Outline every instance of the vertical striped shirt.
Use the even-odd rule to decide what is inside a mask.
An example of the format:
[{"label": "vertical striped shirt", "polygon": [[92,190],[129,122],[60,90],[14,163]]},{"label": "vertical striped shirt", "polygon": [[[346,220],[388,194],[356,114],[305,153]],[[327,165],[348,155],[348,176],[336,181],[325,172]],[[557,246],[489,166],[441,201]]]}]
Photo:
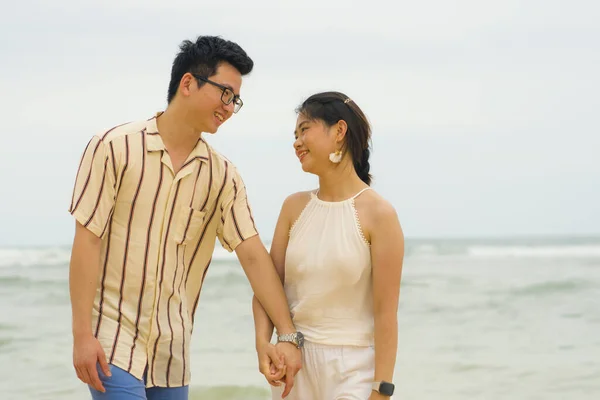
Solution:
[{"label": "vertical striped shirt", "polygon": [[189,347],[194,317],[204,279],[210,264],[217,236],[225,249],[232,251],[243,241],[257,234],[243,181],[234,165],[216,151],[201,138],[178,173],[174,174],[170,158],[158,131],[155,117],[147,121],[127,123],[95,136],[89,141],[80,163],[75,183],[70,210],[78,222],[102,239],[100,276],[92,312],[93,330],[105,351],[109,362],[142,379],[147,370],[147,386],[172,387],[189,385],[190,377]]}]

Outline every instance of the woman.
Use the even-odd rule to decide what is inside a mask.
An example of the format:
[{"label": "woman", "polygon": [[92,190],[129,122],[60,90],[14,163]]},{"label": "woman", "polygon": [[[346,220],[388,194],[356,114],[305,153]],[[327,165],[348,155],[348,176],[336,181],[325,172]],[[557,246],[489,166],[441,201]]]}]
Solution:
[{"label": "woman", "polygon": [[257,300],[253,301],[258,356],[261,371],[273,387],[273,399],[288,395],[293,400],[389,399],[393,391],[392,383],[397,349],[397,312],[404,246],[403,234],[394,208],[370,187],[369,145],[371,130],[367,119],[355,102],[340,92],[328,92],[312,95],[298,108],[294,148],[304,171],[319,176],[319,188],[314,191],[296,193],[286,198],[280,213],[271,247],[271,255],[284,285],[294,324],[304,337],[302,356],[303,366],[296,376],[292,387],[290,377],[281,385],[285,369],[277,358],[276,348],[270,342],[273,331],[273,325]]}]

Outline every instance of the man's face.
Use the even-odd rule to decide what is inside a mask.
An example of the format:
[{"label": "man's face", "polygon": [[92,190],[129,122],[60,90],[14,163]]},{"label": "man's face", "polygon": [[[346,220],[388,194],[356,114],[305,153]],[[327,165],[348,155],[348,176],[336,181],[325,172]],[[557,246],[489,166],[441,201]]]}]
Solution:
[{"label": "man's face", "polygon": [[[200,132],[216,133],[218,129],[233,113],[235,104],[232,101],[229,105],[224,104],[221,98],[226,99],[223,95],[223,89],[209,82],[198,81],[195,77],[190,81],[189,94],[186,102],[188,106],[189,119],[193,124],[195,129]],[[215,74],[207,78],[211,81],[226,88],[239,96],[242,82],[242,76],[236,68],[227,63],[223,63],[219,65]],[[203,84],[201,87],[197,86]]]}]

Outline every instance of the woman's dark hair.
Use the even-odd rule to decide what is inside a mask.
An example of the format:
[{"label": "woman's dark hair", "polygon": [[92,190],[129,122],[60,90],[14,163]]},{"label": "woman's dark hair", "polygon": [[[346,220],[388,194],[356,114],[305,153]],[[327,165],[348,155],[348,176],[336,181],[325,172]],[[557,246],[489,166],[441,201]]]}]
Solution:
[{"label": "woman's dark hair", "polygon": [[303,115],[312,120],[320,120],[324,122],[326,126],[331,127],[339,121],[344,120],[347,125],[346,139],[342,150],[349,152],[352,158],[355,170],[362,181],[369,185],[371,184],[372,177],[369,173],[370,169],[369,158],[370,154],[371,128],[366,116],[353,100],[344,94],[339,92],[332,91],[315,94],[306,99],[297,109],[296,112]]},{"label": "woman's dark hair", "polygon": [[[253,70],[253,61],[239,45],[233,42],[214,36],[199,36],[195,42],[187,40],[183,41],[180,46],[180,51],[173,62],[171,73],[171,79],[169,84],[167,100],[169,104],[175,96],[180,82],[184,74],[188,73],[193,73],[208,77],[215,74],[220,63],[225,62],[230,64],[239,71],[241,75],[247,75]],[[199,86],[205,83],[198,81]]]}]

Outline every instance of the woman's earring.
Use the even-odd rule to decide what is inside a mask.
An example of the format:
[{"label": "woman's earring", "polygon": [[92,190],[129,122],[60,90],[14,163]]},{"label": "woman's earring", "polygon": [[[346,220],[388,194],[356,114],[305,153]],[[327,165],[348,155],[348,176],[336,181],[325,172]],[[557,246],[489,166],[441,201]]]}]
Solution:
[{"label": "woman's earring", "polygon": [[336,164],[341,162],[342,158],[342,154],[341,150],[338,150],[334,153],[330,153],[329,158],[331,162],[336,163]]}]

